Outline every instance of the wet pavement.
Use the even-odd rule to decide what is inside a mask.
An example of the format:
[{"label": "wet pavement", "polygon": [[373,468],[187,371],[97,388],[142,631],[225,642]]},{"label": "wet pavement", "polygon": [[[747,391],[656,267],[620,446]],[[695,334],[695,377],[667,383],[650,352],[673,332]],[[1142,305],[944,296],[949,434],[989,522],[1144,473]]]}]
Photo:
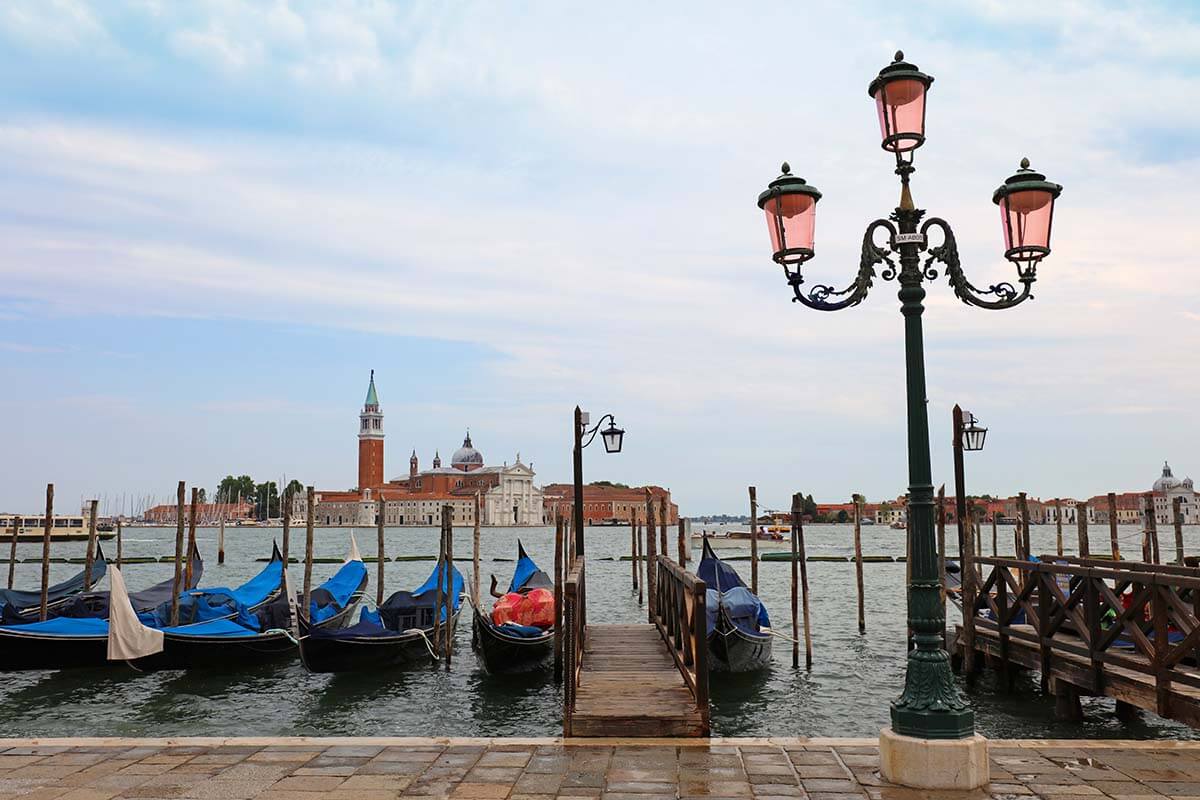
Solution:
[{"label": "wet pavement", "polygon": [[868,739],[598,740],[509,739],[191,739],[175,739],[58,739],[0,740],[0,800],[111,800],[115,798],[211,800],[390,800],[394,798],[447,798],[467,800],[547,800],[564,797],[604,800],[656,800],[670,798],[810,798],[814,800],[958,798],[1015,798],[1143,800],[1200,796],[1200,745],[1190,742],[992,741],[992,784],[975,792],[929,792],[890,786],[879,777],[877,743]]}]

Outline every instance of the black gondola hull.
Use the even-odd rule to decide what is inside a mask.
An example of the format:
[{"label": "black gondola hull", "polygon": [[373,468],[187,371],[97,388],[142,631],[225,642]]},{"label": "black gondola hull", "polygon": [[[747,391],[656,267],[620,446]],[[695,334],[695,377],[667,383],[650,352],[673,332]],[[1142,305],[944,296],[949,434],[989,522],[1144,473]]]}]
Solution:
[{"label": "black gondola hull", "polygon": [[[433,632],[432,627],[422,633],[408,632],[387,636],[305,637],[300,640],[300,655],[305,667],[311,672],[327,673],[379,671],[427,666],[437,661],[431,649]],[[459,616],[457,611],[451,618],[451,630],[455,631]]]},{"label": "black gondola hull", "polygon": [[101,667],[107,665],[107,636],[80,637],[76,636],[37,636],[22,632],[0,631],[0,671],[43,670],[82,667]]},{"label": "black gondola hull", "polygon": [[772,636],[768,633],[751,633],[737,628],[728,618],[723,608],[718,611],[717,623],[708,637],[709,661],[709,671],[737,673],[756,671],[767,666],[772,659]]},{"label": "black gondola hull", "polygon": [[486,671],[491,674],[526,672],[546,667],[552,659],[554,650],[554,638],[552,632],[537,638],[521,638],[504,635],[476,609],[473,615],[473,627],[472,646],[480,658]]}]

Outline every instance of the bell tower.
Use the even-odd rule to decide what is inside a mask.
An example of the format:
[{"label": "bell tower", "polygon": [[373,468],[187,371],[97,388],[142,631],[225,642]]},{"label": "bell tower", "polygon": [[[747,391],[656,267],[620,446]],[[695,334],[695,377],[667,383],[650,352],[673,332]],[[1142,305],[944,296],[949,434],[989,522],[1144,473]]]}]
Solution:
[{"label": "bell tower", "polygon": [[415,482],[418,472],[418,458],[415,449],[414,449],[410,458],[410,470],[409,474],[410,482],[410,488],[415,488]]},{"label": "bell tower", "polygon": [[374,382],[374,372],[372,369],[368,391],[361,414],[360,412],[358,479],[358,490],[362,492],[368,489],[380,487],[384,482],[384,441],[383,418],[378,399]]}]

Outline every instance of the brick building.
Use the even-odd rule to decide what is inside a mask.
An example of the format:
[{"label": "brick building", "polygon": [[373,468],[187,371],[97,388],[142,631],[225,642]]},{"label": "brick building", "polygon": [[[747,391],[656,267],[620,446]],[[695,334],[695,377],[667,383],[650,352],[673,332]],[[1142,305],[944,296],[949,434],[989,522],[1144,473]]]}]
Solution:
[{"label": "brick building", "polygon": [[[645,522],[647,490],[655,504],[665,503],[667,508],[667,522],[671,525],[677,524],[679,517],[678,507],[671,499],[670,490],[657,486],[626,487],[603,484],[586,484],[583,489],[583,512],[585,524],[628,523],[635,521]],[[546,521],[552,521],[559,510],[566,519],[573,513],[574,488],[572,484],[551,484],[542,488]]]},{"label": "brick building", "polygon": [[[206,503],[197,505],[197,520],[205,524],[213,524],[221,521],[230,522],[253,519],[255,507],[251,503],[242,502],[240,503]],[[155,505],[145,511],[143,517],[144,521],[151,524],[177,524],[177,504]],[[184,521],[190,520],[191,504],[187,502],[184,506]]]}]

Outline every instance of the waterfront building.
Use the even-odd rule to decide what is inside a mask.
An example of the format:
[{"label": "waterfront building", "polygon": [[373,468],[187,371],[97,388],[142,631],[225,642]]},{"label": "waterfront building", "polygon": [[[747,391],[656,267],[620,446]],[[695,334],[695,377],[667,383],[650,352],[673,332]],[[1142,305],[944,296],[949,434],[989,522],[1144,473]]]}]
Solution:
[{"label": "waterfront building", "polygon": [[1077,524],[1078,514],[1078,501],[1070,498],[1062,498],[1046,501],[1043,505],[1046,524],[1058,524],[1059,507],[1061,507],[1063,525]]},{"label": "waterfront building", "polygon": [[[518,453],[514,462],[488,467],[481,452],[474,447],[468,430],[461,447],[452,454],[449,466],[443,466],[439,451],[435,452],[431,468],[422,470],[415,449],[410,456],[408,475],[384,479],[384,418],[372,371],[365,401],[359,416],[358,441],[358,485],[352,490],[322,490],[314,493],[316,521],[325,525],[372,526],[376,524],[379,500],[384,500],[384,522],[388,525],[439,525],[443,505],[451,505],[454,525],[474,525],[476,494],[479,498],[481,525],[540,525],[545,523],[545,507],[542,490],[535,486],[532,462],[525,464]],[[292,515],[303,518],[307,511],[305,498],[294,498]]]},{"label": "waterfront building", "polygon": [[[231,522],[254,519],[255,506],[248,502],[237,502],[233,503],[197,503],[196,519],[203,524],[216,524],[222,521]],[[174,525],[177,521],[177,504],[162,504],[148,508],[141,517],[144,522],[153,525]],[[191,510],[191,503],[184,503],[184,521],[190,520]]]},{"label": "waterfront building", "polygon": [[[1139,524],[1142,519],[1142,511],[1144,504],[1141,492],[1124,492],[1115,494],[1117,525],[1132,524]],[[1107,525],[1109,521],[1109,507],[1107,494],[1093,496],[1088,501],[1087,515],[1089,523]]]},{"label": "waterfront building", "polygon": [[[645,522],[647,490],[655,503],[665,503],[667,507],[667,524],[674,525],[678,524],[679,514],[678,506],[671,499],[670,490],[657,486],[640,486],[634,487],[604,483],[594,483],[583,486],[583,513],[585,524],[626,524],[636,521]],[[543,488],[544,515],[548,523],[553,521],[557,512],[569,519],[573,513],[574,503],[574,488],[572,484],[549,484]]]},{"label": "waterfront building", "polygon": [[1181,479],[1175,477],[1168,463],[1164,462],[1162,473],[1152,486],[1155,521],[1160,525],[1172,525],[1174,521],[1174,510],[1173,505],[1176,498],[1180,498],[1180,511],[1183,518],[1183,524],[1200,524],[1200,508],[1192,479],[1188,477]]}]

